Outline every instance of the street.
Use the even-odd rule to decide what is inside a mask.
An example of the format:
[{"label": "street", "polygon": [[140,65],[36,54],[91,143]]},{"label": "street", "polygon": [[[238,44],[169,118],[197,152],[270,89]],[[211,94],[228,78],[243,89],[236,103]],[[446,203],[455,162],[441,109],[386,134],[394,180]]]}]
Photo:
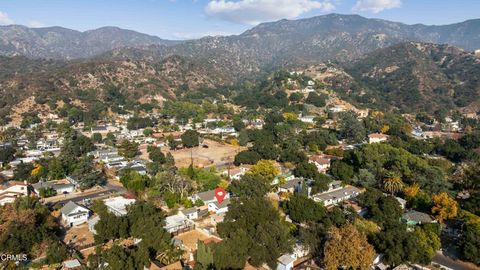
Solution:
[{"label": "street", "polygon": [[457,260],[454,260],[449,257],[445,256],[440,250],[434,257],[432,260],[432,263],[441,265],[442,266],[450,268],[448,269],[459,270],[480,270],[480,267],[477,267],[472,264]]}]

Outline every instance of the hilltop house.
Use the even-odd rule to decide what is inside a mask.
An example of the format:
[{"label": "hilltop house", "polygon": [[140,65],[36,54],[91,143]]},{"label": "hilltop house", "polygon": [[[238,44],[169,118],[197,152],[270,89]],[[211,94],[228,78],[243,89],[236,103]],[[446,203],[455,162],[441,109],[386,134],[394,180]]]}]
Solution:
[{"label": "hilltop house", "polygon": [[71,227],[72,226],[81,224],[87,222],[89,216],[90,210],[83,206],[79,205],[72,201],[70,201],[65,205],[60,209],[60,210],[62,214],[62,220],[66,225]]},{"label": "hilltop house", "polygon": [[15,201],[16,198],[23,196],[28,195],[28,185],[26,181],[23,182],[19,181],[10,181],[6,182],[2,183],[4,184],[0,184],[0,205],[3,205],[7,203],[11,203]]},{"label": "hilltop house", "polygon": [[325,173],[330,168],[331,158],[329,157],[324,156],[320,155],[313,155],[309,157],[309,163],[314,164],[317,168],[319,172]]},{"label": "hilltop house", "polygon": [[387,141],[388,137],[389,136],[384,134],[378,133],[368,134],[368,141],[370,144],[373,143],[378,143],[382,142]]}]

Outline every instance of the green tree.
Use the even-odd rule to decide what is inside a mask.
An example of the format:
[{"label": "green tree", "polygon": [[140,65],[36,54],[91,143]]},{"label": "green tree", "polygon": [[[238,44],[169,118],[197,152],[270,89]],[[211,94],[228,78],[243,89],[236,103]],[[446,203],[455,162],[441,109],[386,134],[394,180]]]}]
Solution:
[{"label": "green tree", "polygon": [[161,149],[157,147],[154,147],[150,149],[149,154],[149,159],[153,161],[158,163],[163,164],[166,162],[166,158]]},{"label": "green tree", "polygon": [[351,143],[360,143],[364,141],[366,137],[366,131],[364,126],[361,122],[357,120],[355,114],[349,112],[341,113],[339,118],[340,120],[339,133],[341,138],[345,139]]},{"label": "green tree", "polygon": [[130,140],[125,140],[118,146],[119,154],[120,155],[128,159],[132,159],[133,158],[137,155],[138,151],[138,143],[129,141]]},{"label": "green tree", "polygon": [[288,202],[286,207],[289,217],[294,221],[299,223],[308,222],[315,222],[325,217],[326,213],[325,214],[325,209],[322,205],[317,203],[310,199],[305,196],[298,194],[294,194],[296,195],[291,196]]},{"label": "green tree", "polygon": [[99,133],[93,133],[92,136],[92,141],[96,143],[101,143],[103,139],[101,134]]},{"label": "green tree", "polygon": [[199,146],[199,138],[200,134],[197,131],[193,130],[187,130],[183,135],[182,133],[181,138],[183,146],[189,148]]},{"label": "green tree", "polygon": [[238,166],[242,164],[256,164],[261,158],[261,157],[257,152],[248,150],[245,150],[240,152],[235,156],[234,163],[237,167]]},{"label": "green tree", "polygon": [[8,163],[14,159],[15,150],[13,147],[9,146],[2,146],[4,147],[0,147],[0,162],[2,166],[4,166]]},{"label": "green tree", "polygon": [[350,181],[353,176],[354,172],[354,168],[350,165],[340,160],[334,160],[336,161],[332,161],[330,169],[331,174],[336,178],[346,182],[350,182]]}]

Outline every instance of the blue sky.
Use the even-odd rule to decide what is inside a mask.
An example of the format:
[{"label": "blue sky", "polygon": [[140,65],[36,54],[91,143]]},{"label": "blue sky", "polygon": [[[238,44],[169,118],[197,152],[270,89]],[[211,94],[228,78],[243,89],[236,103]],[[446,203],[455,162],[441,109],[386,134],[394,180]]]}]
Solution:
[{"label": "blue sky", "polygon": [[238,34],[260,22],[273,21],[284,18],[291,19],[308,17],[331,13],[351,14],[355,13],[366,17],[386,19],[411,24],[417,23],[430,24],[446,24],[460,22],[469,19],[480,18],[480,0],[0,0],[0,25],[13,24],[21,24],[33,27],[54,26],[61,26],[83,31],[104,26],[116,26],[158,36],[169,39],[182,39],[195,38],[207,35],[219,35]]}]

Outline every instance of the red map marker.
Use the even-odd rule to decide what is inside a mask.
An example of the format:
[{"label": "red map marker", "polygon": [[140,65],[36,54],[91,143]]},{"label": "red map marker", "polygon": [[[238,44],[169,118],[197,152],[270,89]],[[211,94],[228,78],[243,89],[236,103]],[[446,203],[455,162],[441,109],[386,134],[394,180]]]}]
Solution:
[{"label": "red map marker", "polygon": [[215,196],[218,202],[221,203],[222,203],[223,200],[226,195],[226,193],[225,189],[219,187],[215,189]]}]

